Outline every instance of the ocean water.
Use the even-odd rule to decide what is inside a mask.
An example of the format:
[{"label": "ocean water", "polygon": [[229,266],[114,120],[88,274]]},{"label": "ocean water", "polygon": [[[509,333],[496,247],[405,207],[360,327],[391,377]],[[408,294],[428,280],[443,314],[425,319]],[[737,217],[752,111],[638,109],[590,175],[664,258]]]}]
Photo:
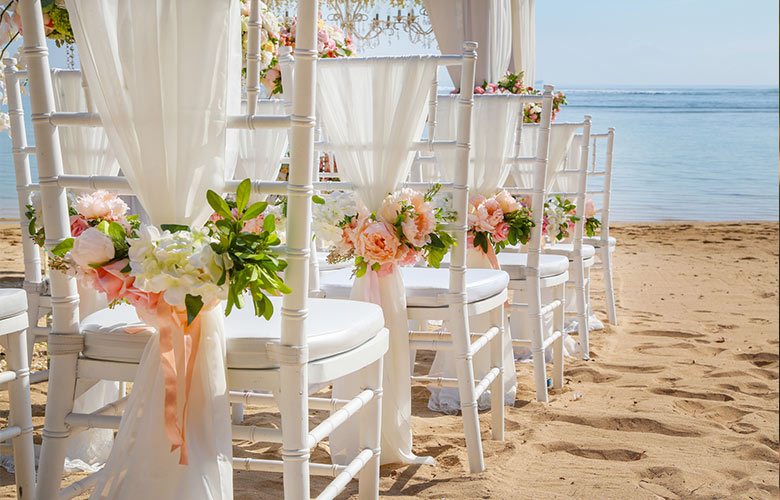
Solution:
[{"label": "ocean water", "polygon": [[[587,114],[593,115],[593,133],[606,132],[608,127],[616,127],[612,199],[612,221],[656,221],[679,220],[719,221],[748,220],[778,220],[778,197],[780,160],[778,156],[778,88],[624,89],[565,89],[569,103],[558,116],[559,121],[577,121]],[[11,144],[7,133],[0,133],[0,218],[18,218]],[[27,119],[28,143],[33,144],[32,127]],[[31,159],[35,179],[34,155]]]}]

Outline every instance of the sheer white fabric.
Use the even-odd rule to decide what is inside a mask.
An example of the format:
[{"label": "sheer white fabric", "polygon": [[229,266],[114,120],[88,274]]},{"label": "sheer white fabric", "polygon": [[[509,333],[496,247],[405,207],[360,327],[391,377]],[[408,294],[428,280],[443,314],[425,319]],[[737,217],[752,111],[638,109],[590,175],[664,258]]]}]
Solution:
[{"label": "sheer white fabric", "polygon": [[534,86],[535,80],[535,0],[511,0],[511,20],[513,36],[512,45],[512,63],[509,68],[514,72],[523,71],[525,84],[529,86]]},{"label": "sheer white fabric", "polygon": [[[516,128],[519,117],[522,112],[522,103],[516,97],[509,95],[483,95],[474,97],[474,106],[472,111],[470,165],[468,185],[471,190],[485,196],[493,196],[507,178],[511,164],[507,160],[513,153]],[[456,134],[457,122],[457,95],[439,97],[435,135],[436,140],[453,140]],[[428,409],[455,415],[460,409],[459,390],[454,387],[429,387],[430,395]],[[505,405],[514,405],[517,383],[510,336],[506,336],[503,364],[504,368],[503,383]],[[455,368],[455,358],[452,351],[437,351],[428,376],[453,378],[457,376]],[[455,177],[455,151],[441,150],[436,152],[436,157],[442,177],[445,181],[452,182]],[[473,363],[476,379],[482,378],[490,369],[490,352],[483,349],[474,356]],[[475,249],[468,249],[466,265],[470,268],[493,268],[485,254]],[[488,315],[469,317],[470,331],[484,332],[491,326]],[[479,409],[491,408],[490,391],[486,391],[478,398]]]},{"label": "sheer white fabric", "polygon": [[[424,125],[428,90],[437,70],[436,58],[428,57],[401,57],[378,59],[331,59],[318,61],[318,103],[325,140],[332,148],[341,175],[356,186],[357,192],[369,210],[378,210],[385,196],[396,189],[409,173],[414,154],[411,150],[412,143],[420,137]],[[432,459],[423,459],[412,455],[410,366],[405,290],[400,272],[397,268],[388,276],[379,278],[373,271],[356,280],[352,293],[352,299],[372,301],[381,304],[390,334],[389,350],[384,359],[381,456],[381,463],[433,463]],[[330,439],[332,459],[337,463],[357,454],[358,436],[345,424]],[[349,394],[359,382],[353,375],[334,384],[334,395]]]},{"label": "sheer white fabric", "polygon": [[[236,179],[241,180],[247,178],[271,181],[277,179],[281,166],[281,157],[287,148],[288,140],[288,130],[279,128],[275,129],[262,128],[253,130],[238,130],[238,137],[239,150],[235,174]],[[260,100],[257,104],[257,115],[285,115],[284,102],[280,100]],[[255,196],[259,199],[266,199],[265,195]]]},{"label": "sheer white fabric", "polygon": [[[119,170],[119,166],[114,155],[111,151],[105,129],[101,127],[60,127],[59,133],[64,173],[78,175],[116,175]],[[73,71],[65,71],[53,70],[52,77],[55,105],[58,112],[87,112],[89,108],[87,102],[87,97],[83,87],[81,74]]]},{"label": "sheer white fabric", "polygon": [[[562,169],[571,146],[574,135],[580,124],[560,123],[553,123],[551,129],[549,143],[549,150],[545,191],[549,192],[555,180],[557,172]],[[523,126],[519,155],[524,157],[536,155],[538,124],[527,124]],[[511,170],[513,183],[517,186],[528,188],[533,186],[534,164],[515,165]]]},{"label": "sheer white fabric", "polygon": [[[433,27],[437,42],[442,53],[460,53],[464,41],[475,41],[479,43],[475,82],[480,86],[484,81],[495,83],[504,75],[510,62],[512,51],[512,17],[510,0],[425,0],[424,4]],[[447,68],[456,87],[460,81],[460,66],[451,66]]]},{"label": "sheer white fabric", "polygon": [[[238,2],[221,0],[209,3],[209,9],[196,8],[182,0],[101,0],[66,0],[86,79],[118,162],[153,223],[202,224],[211,212],[204,199],[207,188],[220,192],[231,168],[225,152],[237,146],[227,144],[226,115],[240,112],[240,39]],[[157,334],[147,344],[112,453],[91,498],[132,499],[143,498],[154,492],[154,498],[232,499],[232,445],[224,360],[224,330],[222,312],[217,308],[202,313],[201,340],[191,387],[186,439],[189,450],[189,466],[179,465],[179,453],[171,453],[164,427],[164,376],[161,367]]]}]

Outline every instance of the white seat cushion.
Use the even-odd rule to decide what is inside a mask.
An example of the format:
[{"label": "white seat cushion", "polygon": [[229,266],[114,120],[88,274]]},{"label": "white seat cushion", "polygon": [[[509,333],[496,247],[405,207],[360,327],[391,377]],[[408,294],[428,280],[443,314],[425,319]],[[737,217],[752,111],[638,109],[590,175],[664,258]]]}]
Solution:
[{"label": "white seat cushion", "polygon": [[[309,361],[314,361],[348,351],[375,337],[384,327],[383,313],[379,306],[366,302],[320,299],[310,299],[308,303],[309,315],[308,330]],[[234,309],[225,320],[227,343],[227,367],[235,369],[264,369],[275,368],[279,365],[268,358],[266,345],[279,343],[281,328],[281,298],[273,296],[274,314],[270,320],[255,317],[251,303],[247,303],[243,309]],[[84,356],[88,358],[124,362],[138,362],[152,331],[131,334],[126,332],[126,327],[142,327],[134,308],[128,305],[120,305],[112,310],[104,309],[86,317],[80,325],[85,338]]]},{"label": "white seat cushion", "polygon": [[[583,242],[589,245],[599,248],[602,246],[602,240],[598,237],[584,237]],[[610,236],[608,237],[609,245],[611,249],[616,247],[616,238]]]},{"label": "white seat cushion", "polygon": [[[528,254],[524,253],[504,252],[500,252],[497,256],[501,269],[507,272],[512,280],[524,280],[527,276],[527,268]],[[544,278],[559,275],[567,271],[569,267],[569,259],[561,255],[555,255],[543,254],[540,256],[539,267],[540,277]]]},{"label": "white seat cushion", "polygon": [[[566,256],[569,260],[573,260],[573,255],[574,247],[572,243],[558,243],[542,249],[545,254],[558,255]],[[582,254],[584,259],[592,258],[595,254],[595,248],[589,244],[583,244],[582,249]]]},{"label": "white seat cushion", "polygon": [[[449,270],[445,269],[410,267],[402,267],[402,272],[406,293],[407,307],[443,307],[444,305],[437,296],[449,293]],[[466,269],[466,290],[468,303],[472,303],[492,297],[500,293],[507,288],[509,277],[505,272],[488,269]],[[320,281],[320,287],[327,297],[338,298],[349,298],[354,280],[351,276],[351,268],[322,274]]]},{"label": "white seat cushion", "polygon": [[0,320],[25,313],[27,309],[27,296],[25,291],[20,289],[9,289],[0,289]]}]

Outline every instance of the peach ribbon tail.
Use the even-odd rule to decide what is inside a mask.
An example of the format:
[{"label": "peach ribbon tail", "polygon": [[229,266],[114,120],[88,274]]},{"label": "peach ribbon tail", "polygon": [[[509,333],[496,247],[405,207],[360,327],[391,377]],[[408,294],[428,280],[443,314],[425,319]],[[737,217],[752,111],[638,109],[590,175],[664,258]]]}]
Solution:
[{"label": "peach ribbon tail", "polygon": [[[189,397],[194,372],[195,360],[198,352],[201,334],[201,320],[199,314],[190,325],[186,325],[186,313],[178,311],[161,299],[157,305],[155,320],[158,325],[161,365],[164,374],[165,386],[164,414],[166,433],[171,443],[171,452],[180,449],[179,465],[188,465],[188,450],[186,440],[186,426]],[[184,383],[183,407],[180,424],[178,410],[178,387],[180,382]],[[134,334],[149,331],[150,327],[146,326],[125,327],[127,333]],[[201,312],[210,308],[204,307]]]},{"label": "peach ribbon tail", "polygon": [[500,270],[500,266],[498,262],[496,253],[494,248],[492,244],[488,243],[488,250],[486,254],[489,261],[494,270]]}]

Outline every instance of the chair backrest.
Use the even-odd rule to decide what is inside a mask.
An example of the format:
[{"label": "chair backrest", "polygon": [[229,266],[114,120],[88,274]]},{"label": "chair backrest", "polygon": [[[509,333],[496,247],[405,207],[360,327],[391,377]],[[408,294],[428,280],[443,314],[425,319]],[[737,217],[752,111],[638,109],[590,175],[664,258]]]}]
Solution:
[{"label": "chair backrest", "polygon": [[[314,91],[316,59],[316,5],[312,0],[298,3],[298,34],[296,51],[297,65],[294,103],[290,115],[256,115],[256,92],[258,74],[250,69],[247,88],[248,100],[247,113],[227,117],[227,129],[291,128],[291,159],[289,182],[254,181],[252,187],[256,194],[285,194],[288,198],[287,257],[289,263],[284,279],[294,292],[283,296],[281,346],[301,346],[306,344],[305,327],[308,273],[311,182],[311,165],[313,153]],[[123,194],[132,194],[128,178],[112,175],[64,175],[58,128],[66,126],[101,127],[101,116],[94,112],[57,112],[54,104],[51,76],[40,9],[24,9],[22,16],[26,35],[23,51],[28,68],[31,105],[35,132],[40,188],[44,206],[44,225],[46,229],[46,248],[50,250],[70,235],[66,189],[104,189]],[[51,278],[53,324],[52,332],[56,334],[78,334],[77,298],[74,279],[64,273],[53,271]],[[248,61],[256,63],[259,32],[257,25],[250,22]],[[250,10],[257,20],[258,0],[250,0]],[[234,192],[239,181],[227,181],[224,190]],[[22,133],[16,148],[26,148]],[[15,109],[21,103],[15,98]]]},{"label": "chair backrest", "polygon": [[[456,172],[452,183],[453,205],[458,217],[451,228],[457,244],[453,251],[450,269],[450,293],[465,295],[465,257],[468,196],[468,158],[470,146],[470,128],[476,54],[476,43],[466,42],[462,55],[383,57],[321,60],[318,78],[319,102],[325,142],[320,149],[332,153],[338,163],[341,178],[350,181],[370,210],[377,210],[385,195],[401,187],[406,179],[417,151],[445,148],[455,151]],[[465,90],[459,97],[459,109],[456,140],[435,141],[430,134],[427,141],[420,141],[426,117],[426,93],[435,102],[437,86],[436,72],[437,66],[461,65],[461,88]]]},{"label": "chair backrest", "polygon": [[[591,154],[591,160],[588,172],[589,179],[594,179],[600,177],[604,180],[600,183],[589,184],[586,194],[595,200],[596,208],[596,213],[601,215],[600,221],[601,223],[599,236],[602,241],[605,248],[608,248],[609,236],[610,209],[613,166],[613,155],[615,132],[615,128],[611,127],[607,133],[595,134],[591,134],[592,143]],[[606,141],[606,146],[604,152],[603,167],[599,168],[598,164],[597,145],[599,141]]]}]

